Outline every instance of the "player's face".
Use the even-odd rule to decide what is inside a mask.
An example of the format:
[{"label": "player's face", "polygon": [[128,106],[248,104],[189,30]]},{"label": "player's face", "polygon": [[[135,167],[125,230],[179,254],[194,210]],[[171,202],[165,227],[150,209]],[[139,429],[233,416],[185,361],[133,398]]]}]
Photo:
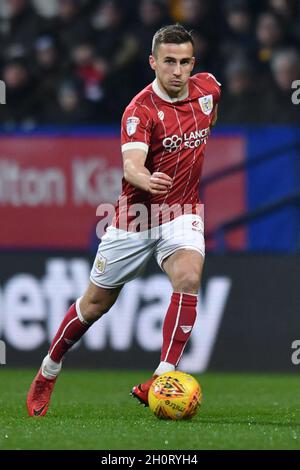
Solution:
[{"label": "player's face", "polygon": [[170,97],[177,97],[185,93],[188,85],[188,80],[194,67],[195,59],[193,56],[193,45],[189,42],[178,44],[168,43],[159,45],[155,56],[150,55],[150,65],[153,70],[155,70],[156,76],[160,86]]}]

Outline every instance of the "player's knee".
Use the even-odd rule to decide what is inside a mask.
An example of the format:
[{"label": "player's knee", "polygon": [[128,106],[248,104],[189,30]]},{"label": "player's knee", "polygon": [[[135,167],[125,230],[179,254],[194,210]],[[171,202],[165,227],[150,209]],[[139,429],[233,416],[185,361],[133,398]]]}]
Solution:
[{"label": "player's knee", "polygon": [[201,273],[196,270],[191,270],[184,272],[186,271],[180,272],[178,273],[174,282],[173,283],[174,290],[177,292],[193,293],[197,293],[199,289],[200,285],[200,274]]}]

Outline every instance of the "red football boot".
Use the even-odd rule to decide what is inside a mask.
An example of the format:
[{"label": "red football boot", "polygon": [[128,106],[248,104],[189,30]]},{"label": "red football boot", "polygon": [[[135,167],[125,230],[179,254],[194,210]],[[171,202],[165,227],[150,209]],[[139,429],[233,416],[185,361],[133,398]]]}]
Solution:
[{"label": "red football boot", "polygon": [[131,392],[131,396],[139,400],[139,402],[145,406],[149,406],[148,399],[148,393],[151,386],[153,382],[157,377],[157,375],[155,375],[150,379],[142,384],[137,385],[133,387]]},{"label": "red football boot", "polygon": [[29,416],[36,417],[44,416],[47,412],[50,402],[51,397],[57,377],[51,380],[45,378],[42,374],[40,369],[37,375],[33,381],[29,390],[27,397],[27,408]]}]

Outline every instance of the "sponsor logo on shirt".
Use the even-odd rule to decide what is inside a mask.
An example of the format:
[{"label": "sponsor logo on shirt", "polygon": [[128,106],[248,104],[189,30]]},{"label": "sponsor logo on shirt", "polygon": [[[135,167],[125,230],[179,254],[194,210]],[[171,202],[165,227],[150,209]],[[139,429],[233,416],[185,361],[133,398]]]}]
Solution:
[{"label": "sponsor logo on shirt", "polygon": [[170,152],[171,152],[178,149],[181,146],[182,142],[182,138],[177,135],[173,135],[173,136],[165,138],[163,141],[163,145],[166,150]]},{"label": "sponsor logo on shirt", "polygon": [[163,111],[159,111],[158,113],[158,117],[162,122],[164,119],[164,112]]},{"label": "sponsor logo on shirt", "polygon": [[135,134],[138,125],[140,121],[141,120],[137,117],[133,116],[129,117],[128,116],[126,123],[126,128],[128,136],[130,137]]},{"label": "sponsor logo on shirt", "polygon": [[212,95],[209,95],[199,98],[199,102],[201,109],[204,114],[208,115],[212,112],[213,108],[213,97]]},{"label": "sponsor logo on shirt", "polygon": [[184,133],[182,137],[175,134],[170,137],[166,137],[163,141],[163,145],[166,151],[171,152],[178,150],[183,143],[185,149],[191,148],[190,149],[196,148],[203,144],[207,144],[207,140],[209,133],[210,129],[209,127],[204,129],[188,133]]}]

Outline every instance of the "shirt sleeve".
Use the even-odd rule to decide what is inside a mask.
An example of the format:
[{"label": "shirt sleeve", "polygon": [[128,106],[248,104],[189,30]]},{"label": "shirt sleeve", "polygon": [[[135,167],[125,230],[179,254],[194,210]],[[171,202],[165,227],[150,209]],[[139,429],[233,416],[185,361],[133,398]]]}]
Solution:
[{"label": "shirt sleeve", "polygon": [[121,144],[122,152],[133,149],[140,149],[148,153],[151,138],[152,128],[152,120],[150,116],[150,109],[145,105],[137,105],[133,106],[130,106],[126,109],[122,118],[121,131]]},{"label": "shirt sleeve", "polygon": [[214,98],[214,102],[215,104],[219,102],[221,94],[221,83],[219,82],[218,81],[214,75],[210,73],[205,73],[205,79],[206,79],[208,83]]}]

